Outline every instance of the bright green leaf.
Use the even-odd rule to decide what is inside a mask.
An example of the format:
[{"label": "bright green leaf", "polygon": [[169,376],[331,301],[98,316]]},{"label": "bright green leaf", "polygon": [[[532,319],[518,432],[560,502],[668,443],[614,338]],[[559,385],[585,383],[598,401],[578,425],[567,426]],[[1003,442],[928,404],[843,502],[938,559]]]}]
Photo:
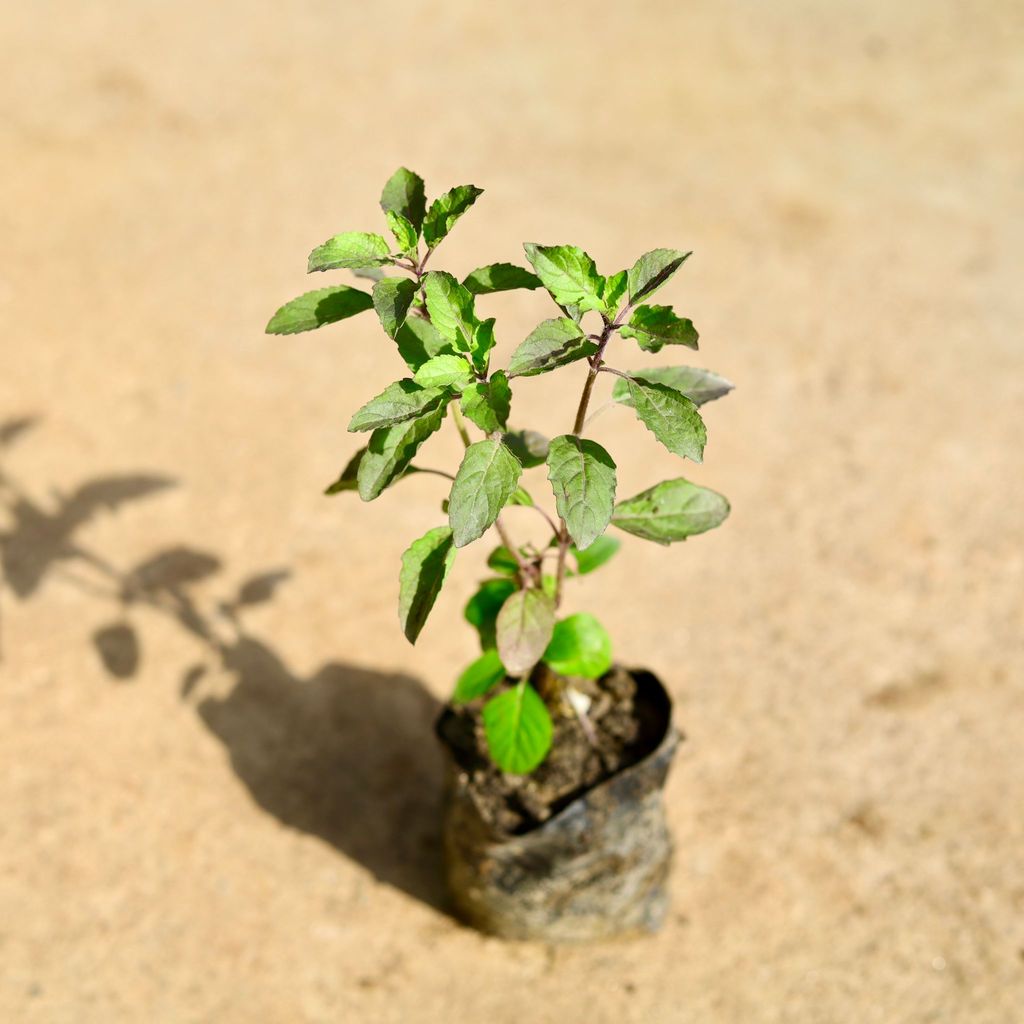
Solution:
[{"label": "bright green leaf", "polygon": [[468,361],[462,355],[442,354],[428,360],[414,374],[414,381],[425,388],[451,386],[461,390],[473,380],[473,371]]},{"label": "bright green leaf", "polygon": [[488,701],[482,712],[485,733],[491,758],[502,771],[514,774],[525,774],[531,772],[542,763],[551,746],[553,733],[551,717],[542,699],[526,681],[523,681]]},{"label": "bright green leaf", "polygon": [[266,330],[267,334],[286,335],[307,331],[348,318],[371,307],[372,301],[369,295],[358,289],[343,285],[338,285],[308,292],[284,305],[276,312],[267,325]]},{"label": "bright green leaf", "polygon": [[526,506],[534,506],[535,502],[527,490],[520,485],[516,489],[509,501],[509,505]]},{"label": "bright green leaf", "polygon": [[628,287],[630,304],[634,305],[651,295],[671,278],[691,253],[670,249],[655,249],[640,257],[628,272]]},{"label": "bright green leaf", "polygon": [[495,341],[494,331],[495,319],[490,318],[477,324],[474,329],[471,347],[472,358],[474,365],[479,372],[486,373],[488,368],[490,351],[494,348]]},{"label": "bright green leaf", "polygon": [[354,414],[348,426],[350,432],[372,431],[382,427],[387,427],[418,416],[438,406],[449,397],[448,389],[441,387],[422,387],[413,380],[403,379],[390,385],[380,394],[369,401]]},{"label": "bright green leaf", "polygon": [[388,336],[394,339],[407,318],[408,312],[416,293],[416,283],[406,278],[390,277],[382,279],[375,284],[372,291],[372,302],[381,324]]},{"label": "bright green leaf", "polygon": [[602,297],[605,312],[610,317],[614,317],[627,293],[628,281],[628,273],[623,270],[605,279]]},{"label": "bright green leaf", "polygon": [[482,654],[465,669],[458,678],[452,700],[455,704],[466,703],[483,696],[506,677],[505,669],[496,650],[490,648]]},{"label": "bright green leaf", "polygon": [[426,318],[416,315],[409,315],[397,333],[395,339],[400,355],[414,373],[428,360],[438,355],[454,353],[451,343],[442,337],[433,325]]},{"label": "bright green leaf", "polygon": [[[724,378],[707,370],[683,366],[675,366],[660,368],[645,368],[642,372],[643,380],[662,384],[680,392],[697,406],[725,395],[733,389],[734,385]],[[626,406],[633,405],[626,379],[617,378],[613,387],[612,396],[614,400]]]},{"label": "bright green leaf", "polygon": [[556,507],[578,549],[586,549],[604,532],[611,518],[615,500],[616,472],[615,463],[605,449],[595,442],[572,435],[562,435],[551,440],[547,459],[548,475],[555,495]]},{"label": "bright green leaf", "polygon": [[518,590],[509,597],[498,614],[496,624],[496,635],[497,647],[503,663],[512,677],[525,676],[540,660],[551,638],[555,622],[555,605],[551,596],[539,589]]},{"label": "bright green leaf", "polygon": [[480,584],[478,591],[468,601],[464,609],[464,617],[478,632],[482,649],[486,650],[496,647],[495,625],[497,616],[505,602],[517,588],[512,578],[487,579]]},{"label": "bright green leaf", "polygon": [[538,432],[530,430],[519,430],[504,434],[502,440],[526,469],[543,464],[546,460],[549,448],[549,439]]},{"label": "bright green leaf", "polygon": [[558,675],[597,679],[608,671],[612,664],[612,645],[608,633],[595,617],[586,613],[578,613],[556,623],[551,640],[543,656],[543,661]]},{"label": "bright green leaf", "polygon": [[406,472],[420,445],[439,428],[446,414],[447,406],[443,404],[425,414],[390,427],[376,429],[370,436],[366,452],[358,465],[357,480],[360,497],[365,501],[373,500],[392,482]]},{"label": "bright green leaf", "polygon": [[394,211],[388,211],[386,217],[388,225],[396,241],[398,251],[404,255],[410,256],[417,251],[418,233],[414,225],[403,215]]},{"label": "bright green leaf", "polygon": [[511,394],[507,378],[502,371],[497,371],[488,381],[475,383],[465,388],[462,394],[461,403],[462,413],[486,433],[490,434],[505,428],[510,410]]},{"label": "bright green leaf", "polygon": [[639,537],[666,545],[712,529],[724,521],[730,510],[728,499],[717,493],[679,478],[663,482],[617,505],[612,520],[614,525]]},{"label": "bright green leaf", "polygon": [[698,333],[689,319],[678,317],[670,306],[641,305],[634,312],[628,325],[621,327],[621,335],[626,338],[634,337],[642,349],[651,352],[659,352],[664,345],[683,345],[692,349],[698,349]]},{"label": "bright green leaf", "polygon": [[462,547],[479,538],[493,523],[514,492],[522,470],[521,464],[501,442],[496,440],[482,440],[467,448],[450,492],[449,520],[454,533],[456,547]]},{"label": "bright green leaf", "polygon": [[424,288],[427,308],[431,322],[442,337],[451,342],[461,351],[468,353],[472,351],[475,330],[479,322],[475,315],[473,297],[453,276],[445,272],[431,271],[424,276]]},{"label": "bright green leaf", "polygon": [[571,546],[570,551],[576,562],[578,575],[585,575],[599,568],[611,559],[617,552],[621,546],[621,541],[607,535],[602,535],[583,552]]},{"label": "bright green leaf", "polygon": [[518,266],[510,263],[496,263],[481,267],[469,274],[462,283],[474,295],[486,294],[516,289],[532,290],[541,287],[541,281],[537,276]]},{"label": "bright green leaf", "polygon": [[603,304],[601,296],[604,286],[604,280],[598,272],[592,258],[578,247],[567,245],[544,246],[533,243],[524,243],[524,249],[538,277],[557,303],[562,306],[577,305],[581,310],[601,309]]},{"label": "bright green leaf", "polygon": [[427,212],[423,222],[423,236],[429,248],[433,249],[444,239],[458,219],[471,207],[483,190],[471,185],[462,185],[452,189],[434,201]]},{"label": "bright green leaf", "polygon": [[392,262],[389,245],[384,237],[376,233],[356,232],[346,232],[335,236],[313,250],[309,257],[308,272],[321,271],[343,268],[352,269],[382,266]]},{"label": "bright green leaf", "polygon": [[385,213],[394,212],[406,218],[418,233],[423,221],[425,209],[425,189],[423,180],[415,173],[401,166],[392,176],[384,187],[380,202],[381,206]]},{"label": "bright green leaf", "polygon": [[399,616],[405,636],[411,643],[415,643],[439,594],[445,578],[454,561],[456,552],[452,540],[452,532],[448,526],[430,529],[425,535],[412,543],[402,556],[400,577]]},{"label": "bright green leaf", "polygon": [[564,317],[546,320],[535,328],[525,340],[516,348],[511,357],[508,372],[508,377],[537,375],[582,358],[588,357],[597,351],[597,346],[587,339],[582,329],[570,319]]},{"label": "bright green leaf", "polygon": [[631,403],[638,417],[667,449],[675,454],[700,462],[706,441],[706,429],[695,404],[679,392],[667,386],[635,377],[626,381]]}]

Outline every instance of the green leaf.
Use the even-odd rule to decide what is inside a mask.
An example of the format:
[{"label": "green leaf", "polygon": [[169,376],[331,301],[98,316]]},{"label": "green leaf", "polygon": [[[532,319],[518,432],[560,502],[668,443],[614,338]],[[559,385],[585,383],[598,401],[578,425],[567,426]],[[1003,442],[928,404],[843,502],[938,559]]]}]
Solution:
[{"label": "green leaf", "polygon": [[520,485],[516,489],[509,501],[509,505],[526,506],[534,506],[535,502],[527,490]]},{"label": "green leaf", "polygon": [[489,360],[489,354],[495,343],[494,331],[495,319],[491,318],[478,323],[474,330],[471,345],[473,363],[479,372],[486,373],[488,368]]},{"label": "green leaf", "polygon": [[[650,382],[662,384],[680,392],[697,406],[725,395],[733,389],[734,385],[724,378],[706,370],[683,366],[675,366],[660,368],[646,368],[642,371],[643,379]],[[626,379],[617,378],[613,387],[612,396],[614,400],[626,406],[633,406]]]},{"label": "green leaf", "polygon": [[385,185],[381,197],[380,204],[385,213],[394,212],[406,218],[418,233],[423,222],[426,203],[424,182],[418,175],[401,166],[392,176]]},{"label": "green leaf", "polygon": [[605,279],[602,297],[605,312],[610,317],[614,317],[618,310],[627,292],[628,282],[628,275],[626,271],[621,271]]},{"label": "green leaf", "polygon": [[586,613],[578,613],[556,623],[551,640],[543,656],[543,661],[558,675],[596,679],[605,674],[612,666],[612,645],[608,633],[595,617]]},{"label": "green leaf", "polygon": [[496,639],[498,652],[510,676],[517,677],[526,675],[540,660],[550,641],[555,623],[555,606],[553,598],[545,592],[534,589],[518,590],[509,597],[498,614],[496,622]]},{"label": "green leaf", "polygon": [[343,285],[338,285],[308,292],[282,306],[269,321],[266,328],[267,334],[286,335],[307,331],[348,318],[371,307],[372,301],[369,295],[358,289]]},{"label": "green leaf", "polygon": [[726,498],[715,492],[679,478],[663,482],[617,505],[612,520],[615,526],[639,537],[666,545],[709,530],[721,524],[729,514],[730,507]]},{"label": "green leaf", "polygon": [[331,485],[327,487],[324,493],[330,496],[340,493],[357,490],[357,475],[359,466],[368,448],[364,447],[354,454],[339,476]]},{"label": "green leaf", "polygon": [[435,356],[454,352],[452,344],[442,337],[433,325],[426,318],[416,315],[409,315],[395,336],[400,355],[413,372],[417,371],[424,363]]},{"label": "green leaf", "polygon": [[463,356],[452,354],[441,354],[426,361],[414,374],[414,381],[425,388],[451,386],[461,389],[471,382],[474,378],[472,369],[469,363]]},{"label": "green leaf", "polygon": [[617,552],[621,546],[621,542],[613,537],[604,535],[599,538],[584,551],[580,551],[574,547],[569,548],[576,562],[578,575],[585,575],[599,568],[611,559]]},{"label": "green leaf", "polygon": [[630,304],[635,305],[652,294],[671,278],[691,253],[670,249],[655,249],[640,257],[628,272],[628,287]]},{"label": "green leaf", "polygon": [[490,649],[482,654],[465,669],[458,678],[452,700],[455,704],[466,703],[483,696],[506,677],[505,669],[496,650]]},{"label": "green leaf", "polygon": [[502,371],[497,371],[488,381],[473,383],[462,392],[461,405],[462,413],[486,433],[490,434],[505,428],[510,410],[511,394],[507,378]]},{"label": "green leaf", "polygon": [[353,269],[382,266],[392,262],[390,247],[384,237],[376,233],[356,232],[346,232],[335,236],[313,250],[309,257],[308,272],[323,271],[342,268]]},{"label": "green leaf", "polygon": [[486,294],[517,289],[533,290],[541,286],[541,281],[537,276],[518,266],[510,263],[495,263],[478,268],[465,277],[462,283],[474,295]]},{"label": "green leaf", "polygon": [[456,553],[450,528],[445,526],[432,529],[413,543],[404,553],[401,560],[399,603],[399,618],[405,635],[410,643],[415,643],[439,594],[446,576],[454,561]]},{"label": "green leaf", "polygon": [[616,481],[616,466],[611,457],[603,447],[591,440],[582,439],[574,435],[562,435],[551,440],[547,459],[548,475],[555,495],[556,507],[578,549],[586,549],[604,532],[610,522],[614,506]]},{"label": "green leaf", "polygon": [[387,211],[386,218],[389,227],[395,239],[399,252],[405,255],[412,255],[416,253],[418,241],[418,232],[415,226],[403,215],[394,211]]},{"label": "green leaf", "polygon": [[582,329],[570,319],[564,317],[546,320],[536,327],[524,341],[516,348],[511,357],[508,370],[508,377],[537,375],[582,358],[588,357],[597,351],[597,346],[587,339]]},{"label": "green leaf", "polygon": [[580,248],[567,245],[544,246],[533,243],[524,243],[524,249],[538,277],[557,303],[563,306],[578,305],[581,310],[601,309],[603,305],[601,297],[605,281],[598,272],[592,258]]},{"label": "green leaf", "polygon": [[429,248],[433,249],[446,237],[455,223],[474,203],[483,190],[471,185],[462,185],[454,188],[436,199],[431,205],[423,222],[423,236]]},{"label": "green leaf", "polygon": [[408,312],[416,293],[416,282],[406,278],[390,277],[382,279],[375,284],[372,291],[372,302],[381,324],[388,336],[394,339],[407,318]]},{"label": "green leaf", "polygon": [[467,448],[450,492],[449,521],[454,533],[456,547],[462,547],[479,538],[493,523],[514,492],[523,467],[502,443],[496,440],[482,440]]},{"label": "green leaf", "polygon": [[498,614],[505,602],[517,589],[516,584],[510,578],[485,580],[464,607],[464,617],[478,632],[482,649],[487,650],[496,646],[496,632],[495,625]]},{"label": "green leaf", "polygon": [[390,385],[380,394],[369,401],[354,414],[348,426],[350,432],[372,431],[382,427],[387,427],[418,416],[438,406],[450,396],[448,389],[441,387],[422,387],[413,380],[403,379]]},{"label": "green leaf", "polygon": [[634,312],[628,325],[621,327],[621,335],[626,338],[635,337],[641,349],[651,352],[659,352],[664,345],[683,345],[693,349],[698,348],[698,334],[691,320],[678,317],[670,306],[641,305]]},{"label": "green leaf", "polygon": [[543,464],[546,460],[549,447],[549,439],[538,432],[530,430],[519,430],[504,434],[502,440],[519,460],[525,469],[532,468]]},{"label": "green leaf", "polygon": [[482,712],[485,734],[491,758],[502,771],[514,774],[525,774],[531,772],[542,763],[551,747],[553,727],[550,715],[542,699],[527,682],[523,681],[488,701]]},{"label": "green leaf", "polygon": [[488,567],[505,576],[513,577],[517,575],[519,570],[518,563],[511,551],[506,546],[499,546],[489,556],[487,562]]},{"label": "green leaf", "polygon": [[427,309],[432,323],[442,337],[454,344],[457,349],[468,353],[472,351],[475,331],[479,323],[474,310],[473,296],[447,272],[431,271],[424,276],[424,287]]},{"label": "green leaf", "polygon": [[638,417],[669,451],[700,463],[706,440],[706,429],[695,404],[679,392],[670,387],[638,378],[629,378],[626,382],[631,403]]},{"label": "green leaf", "polygon": [[447,406],[443,404],[425,414],[390,427],[376,429],[370,436],[366,452],[358,465],[357,480],[360,497],[365,501],[373,500],[392,482],[405,472],[422,443],[439,428],[447,412]]}]

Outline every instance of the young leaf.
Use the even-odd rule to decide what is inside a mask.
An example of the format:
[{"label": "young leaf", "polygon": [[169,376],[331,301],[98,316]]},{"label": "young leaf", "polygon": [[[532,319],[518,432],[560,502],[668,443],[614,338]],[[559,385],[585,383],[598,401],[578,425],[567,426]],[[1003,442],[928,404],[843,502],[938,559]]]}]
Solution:
[{"label": "young leaf", "polygon": [[443,404],[425,414],[391,427],[377,429],[370,436],[366,452],[358,465],[357,480],[360,497],[365,501],[373,500],[393,481],[405,473],[421,444],[439,428],[447,412],[447,406]]},{"label": "young leaf", "polygon": [[534,506],[535,502],[527,490],[520,485],[516,489],[509,501],[509,505],[526,506]]},{"label": "young leaf", "polygon": [[308,292],[284,305],[276,312],[267,325],[266,330],[268,334],[286,335],[307,331],[348,318],[371,307],[372,301],[369,295],[358,289],[343,285],[338,285]]},{"label": "young leaf", "polygon": [[498,613],[506,601],[516,589],[516,585],[510,578],[485,580],[464,607],[464,617],[478,632],[482,650],[494,648],[496,644],[496,630],[495,625]]},{"label": "young leaf", "polygon": [[630,304],[634,305],[651,295],[671,278],[691,253],[670,249],[655,249],[640,257],[628,272],[628,287]]},{"label": "young leaf", "polygon": [[524,774],[532,771],[542,763],[552,744],[553,727],[550,715],[543,700],[525,680],[486,702],[482,712],[485,734],[490,754],[495,763],[502,771],[514,774]]},{"label": "young leaf", "polygon": [[502,440],[519,460],[525,469],[532,468],[543,464],[546,460],[549,448],[549,440],[543,435],[538,432],[530,430],[519,430],[504,434]]},{"label": "young leaf", "polygon": [[407,319],[408,312],[416,293],[416,283],[410,279],[394,277],[380,279],[372,289],[372,302],[384,331],[394,340],[398,332]]},{"label": "young leaf", "polygon": [[524,249],[538,277],[557,303],[562,306],[577,305],[583,310],[602,308],[602,295],[604,280],[598,272],[592,258],[578,247],[566,245],[544,246],[533,243],[524,243]]},{"label": "young leaf", "polygon": [[586,613],[578,613],[556,623],[551,640],[543,656],[543,661],[558,675],[597,679],[608,671],[612,664],[612,645],[608,633],[595,617]]},{"label": "young leaf", "polygon": [[548,475],[555,495],[556,507],[578,549],[586,549],[603,533],[611,519],[614,506],[616,479],[615,463],[605,449],[594,441],[582,439],[574,435],[562,435],[551,440],[547,459]]},{"label": "young leaf", "polygon": [[466,703],[483,696],[506,677],[505,669],[496,650],[491,649],[485,651],[462,672],[458,678],[452,700],[454,704]]},{"label": "young leaf", "polygon": [[498,614],[496,622],[496,636],[497,648],[502,661],[511,677],[525,676],[541,658],[550,641],[555,623],[555,606],[552,597],[539,589],[518,590],[509,597]]},{"label": "young leaf", "polygon": [[474,380],[472,369],[468,361],[461,355],[449,354],[441,354],[426,361],[414,374],[414,381],[425,388],[451,386],[461,390]]},{"label": "young leaf", "polygon": [[448,526],[430,529],[425,535],[412,543],[402,556],[400,577],[399,616],[406,638],[414,644],[423,627],[455,558],[455,548],[452,542],[452,532]]},{"label": "young leaf", "polygon": [[626,382],[631,403],[638,417],[667,449],[675,454],[700,462],[706,441],[706,429],[694,403],[677,391],[664,385],[647,381],[641,378],[630,378]]},{"label": "young leaf", "polygon": [[495,318],[491,318],[478,323],[474,329],[471,345],[472,358],[474,365],[478,371],[485,374],[488,368],[489,360],[489,354],[495,343],[494,330]]},{"label": "young leaf", "polygon": [[518,266],[510,263],[495,263],[478,268],[465,277],[462,283],[473,295],[478,295],[517,289],[533,290],[541,286],[541,281],[537,276]]},{"label": "young leaf", "polygon": [[433,271],[426,274],[424,281],[426,303],[431,322],[442,337],[454,344],[457,349],[467,353],[472,351],[475,330],[479,322],[475,315],[473,297],[453,276],[445,272]]},{"label": "young leaf", "polygon": [[465,388],[462,394],[461,405],[462,413],[486,433],[490,434],[505,428],[510,410],[511,394],[507,378],[502,371],[497,371],[488,381],[475,383]]},{"label": "young leaf", "polygon": [[508,370],[508,377],[538,375],[560,366],[591,355],[597,351],[597,346],[587,339],[582,329],[570,319],[564,317],[546,320],[535,328],[525,340],[516,348],[511,357]]},{"label": "young leaf", "polygon": [[399,252],[406,256],[416,253],[418,238],[418,232],[415,226],[403,215],[394,211],[387,211],[386,217],[388,225],[395,239]]},{"label": "young leaf", "polygon": [[450,493],[449,518],[457,547],[462,547],[479,538],[493,523],[516,489],[522,466],[502,443],[496,440],[482,440],[467,448]]},{"label": "young leaf", "polygon": [[372,431],[382,427],[387,427],[421,415],[441,404],[451,395],[445,387],[422,387],[413,380],[403,379],[390,385],[380,394],[369,401],[354,414],[348,426],[350,432]]},{"label": "young leaf", "polygon": [[347,464],[338,478],[325,489],[325,495],[332,496],[339,493],[357,490],[357,480],[358,468],[368,448],[364,447],[355,453]]},{"label": "young leaf", "polygon": [[409,315],[395,336],[399,353],[410,369],[414,372],[430,359],[438,355],[455,352],[451,343],[442,337],[433,325],[426,318],[416,315]]},{"label": "young leaf", "polygon": [[679,478],[663,482],[617,505],[612,520],[613,525],[639,537],[666,545],[709,530],[719,525],[728,516],[730,508],[727,498],[715,492]]},{"label": "young leaf", "polygon": [[519,570],[518,562],[510,550],[504,546],[499,546],[492,552],[487,561],[488,567],[503,575],[511,577],[516,576]]},{"label": "young leaf", "polygon": [[577,565],[577,575],[583,575],[590,573],[603,565],[615,555],[621,546],[621,542],[613,537],[602,535],[583,552],[571,546],[570,551],[573,555]]},{"label": "young leaf", "polygon": [[[726,395],[735,387],[728,380],[707,370],[682,366],[659,368],[646,368],[642,371],[643,379],[650,382],[663,384],[680,392],[697,406]],[[614,400],[626,406],[633,406],[626,379],[617,378],[613,387],[612,396]]]},{"label": "young leaf", "polygon": [[659,352],[664,345],[683,345],[693,349],[698,349],[698,334],[691,320],[678,317],[670,306],[641,305],[634,312],[628,325],[621,327],[621,335],[626,338],[635,337],[641,349],[651,352]]},{"label": "young leaf", "polygon": [[376,233],[356,232],[346,232],[335,236],[313,250],[309,257],[308,272],[323,271],[342,268],[353,269],[382,266],[391,262],[390,247],[384,237]]},{"label": "young leaf", "polygon": [[423,237],[430,249],[435,248],[447,235],[459,217],[471,207],[483,190],[471,185],[462,185],[454,188],[435,200],[426,214],[423,223]]},{"label": "young leaf", "polygon": [[602,297],[605,313],[610,317],[614,317],[627,293],[628,283],[628,273],[623,270],[605,279]]},{"label": "young leaf", "polygon": [[385,213],[394,212],[406,218],[418,233],[423,222],[425,207],[425,189],[423,180],[415,173],[401,166],[392,176],[384,187],[381,197],[380,204]]}]

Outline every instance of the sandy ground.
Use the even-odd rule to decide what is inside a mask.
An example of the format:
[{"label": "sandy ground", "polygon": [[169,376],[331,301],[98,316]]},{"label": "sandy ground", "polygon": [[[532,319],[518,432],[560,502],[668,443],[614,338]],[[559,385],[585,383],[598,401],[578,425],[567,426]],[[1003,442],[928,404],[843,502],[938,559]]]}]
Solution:
[{"label": "sandy ground", "polygon": [[[1024,243],[1024,10],[1019,3],[576,3],[458,4],[36,3],[9,6],[0,38],[0,289],[4,587],[0,595],[0,1020],[62,1024],[138,1022],[519,1022],[1017,1024],[1024,1018],[1024,489],[1021,249]],[[440,264],[456,271],[518,255],[521,240],[578,242],[611,271],[659,244],[697,251],[667,295],[702,329],[701,361],[738,382],[736,394],[706,410],[712,442],[693,478],[730,494],[735,512],[725,529],[668,551],[637,541],[571,600],[607,621],[623,659],[663,673],[689,738],[667,792],[678,847],[672,919],[659,937],[574,951],[504,945],[461,928],[444,912],[437,879],[439,761],[429,724],[474,642],[457,618],[485,552],[464,553],[417,649],[402,640],[395,619],[397,557],[410,539],[439,522],[439,480],[418,478],[373,505],[319,496],[356,444],[344,429],[350,411],[401,369],[371,318],[290,340],[261,334],[270,311],[303,288],[306,252],[336,230],[381,228],[375,205],[382,181],[401,162],[420,170],[433,191],[471,180],[488,191],[446,244]],[[624,495],[679,471],[624,410],[603,413],[593,431],[618,458]],[[515,421],[558,433],[574,399],[537,380],[516,394]],[[504,354],[551,310],[538,294],[493,298]],[[120,609],[113,581],[146,562],[152,605]],[[291,575],[250,604],[231,612],[240,584],[279,570]],[[431,461],[452,465],[459,443],[446,432]]]}]

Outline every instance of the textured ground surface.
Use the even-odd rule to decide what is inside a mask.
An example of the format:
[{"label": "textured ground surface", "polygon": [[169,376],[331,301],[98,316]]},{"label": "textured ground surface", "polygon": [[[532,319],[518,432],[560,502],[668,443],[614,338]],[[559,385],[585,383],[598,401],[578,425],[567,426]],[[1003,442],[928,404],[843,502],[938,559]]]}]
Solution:
[{"label": "textured ground surface", "polygon": [[[0,1019],[34,1024],[392,1022],[1018,1024],[1024,1004],[1024,491],[1021,249],[1024,245],[1024,21],[1019,3],[773,3],[495,4],[175,3],[36,3],[6,11],[0,45],[0,420],[6,421],[0,529],[6,584],[0,596]],[[693,248],[697,254],[667,294],[702,330],[700,362],[734,378],[739,390],[707,411],[712,443],[692,478],[730,494],[736,511],[725,529],[668,551],[637,541],[574,603],[604,617],[624,658],[664,674],[689,737],[667,792],[678,846],[674,916],[659,938],[577,951],[501,945],[460,928],[437,907],[437,799],[441,765],[428,726],[473,640],[454,619],[482,563],[464,554],[416,651],[399,636],[394,611],[398,554],[438,518],[439,480],[416,478],[373,506],[318,496],[352,450],[347,414],[400,369],[371,319],[290,340],[262,336],[268,313],[305,286],[304,255],[335,230],[379,228],[374,204],[384,177],[405,161],[435,190],[469,180],[489,190],[444,247],[449,269],[517,256],[522,239],[579,242],[610,270],[656,244]],[[593,430],[618,459],[623,494],[679,471],[623,409],[602,415]],[[550,311],[539,295],[494,298],[503,353]],[[517,395],[515,420],[557,433],[571,418],[546,380]],[[110,580],[159,555],[146,576],[154,606],[120,613]],[[292,576],[233,622],[224,608],[247,578],[281,568]],[[457,457],[457,438],[445,435],[431,457],[439,465]],[[114,673],[102,667],[92,637],[103,629]],[[134,674],[126,621],[141,639]],[[15,418],[39,417],[15,438]]]}]

